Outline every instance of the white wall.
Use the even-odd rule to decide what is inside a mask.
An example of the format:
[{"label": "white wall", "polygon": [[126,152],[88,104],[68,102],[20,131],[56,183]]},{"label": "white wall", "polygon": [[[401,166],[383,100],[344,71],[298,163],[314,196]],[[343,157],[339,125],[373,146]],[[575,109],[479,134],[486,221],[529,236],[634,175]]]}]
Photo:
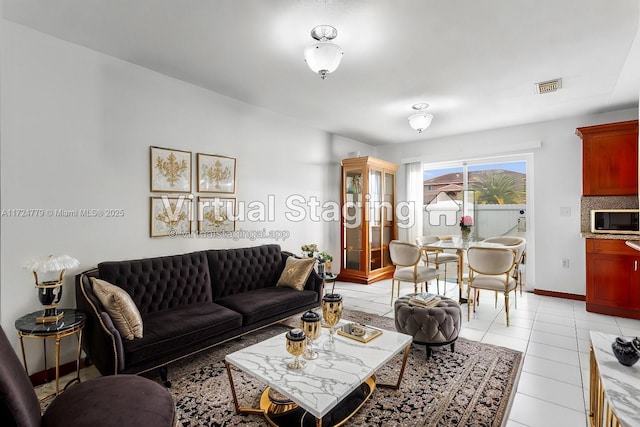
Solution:
[{"label": "white wall", "polygon": [[[520,153],[532,153],[533,170],[528,172],[528,180],[533,179],[533,201],[528,203],[527,221],[528,231],[533,231],[533,237],[529,237],[527,267],[535,270],[527,273],[527,287],[579,295],[585,295],[585,241],[580,235],[580,197],[582,193],[582,144],[574,131],[578,127],[620,121],[638,119],[638,109],[634,108],[610,113],[576,117],[559,120],[436,139],[414,143],[377,147],[380,158],[394,162],[419,158],[427,162],[437,162]],[[400,200],[405,199],[404,178],[404,166],[399,172],[398,185]],[[560,216],[560,207],[570,207],[572,216]],[[561,258],[569,258],[570,269],[561,269]],[[541,141],[541,148],[525,148],[535,146]]]},{"label": "white wall", "polygon": [[[254,240],[149,238],[149,207],[150,187],[149,146],[153,145],[190,151],[197,152],[237,157],[237,199],[247,203],[254,201],[266,203],[270,194],[275,197],[275,220],[270,222],[245,222],[237,224],[236,229],[288,231],[291,238],[279,242],[284,249],[298,252],[302,243],[314,243],[336,255],[339,245],[339,222],[288,221],[285,201],[288,196],[317,197],[320,202],[340,200],[340,160],[353,151],[374,154],[371,146],[310,128],[292,120],[76,45],[68,43],[4,20],[2,28],[2,82],[1,208],[6,215],[2,216],[0,309],[2,326],[17,346],[13,322],[21,315],[39,309],[31,273],[22,269],[22,265],[32,257],[66,253],[80,259],[80,267],[67,273],[61,307],[75,307],[73,278],[76,273],[104,261],[183,253],[208,248],[243,247],[275,242],[270,239]],[[6,210],[25,209],[123,209],[123,218],[52,217],[47,213],[42,217],[14,217]],[[43,368],[40,342],[27,341],[30,372]],[[73,339],[63,343],[63,362],[73,360]]]}]

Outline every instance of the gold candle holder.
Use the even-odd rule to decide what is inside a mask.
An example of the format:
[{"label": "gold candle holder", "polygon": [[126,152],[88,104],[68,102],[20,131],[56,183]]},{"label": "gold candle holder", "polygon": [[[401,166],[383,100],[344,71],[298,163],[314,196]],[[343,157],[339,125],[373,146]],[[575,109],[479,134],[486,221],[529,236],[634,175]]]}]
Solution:
[{"label": "gold candle holder", "polygon": [[309,310],[302,315],[302,329],[307,337],[307,348],[302,357],[309,360],[313,360],[318,358],[319,354],[318,352],[314,350],[314,340],[317,340],[321,334],[321,316],[316,312]]},{"label": "gold candle holder", "polygon": [[306,336],[304,332],[300,329],[295,328],[286,333],[286,350],[295,357],[294,361],[287,364],[288,368],[297,370],[298,369],[302,369],[306,366],[306,362],[299,359],[299,356],[303,354],[306,348]]},{"label": "gold candle holder", "polygon": [[324,296],[322,300],[322,310],[324,321],[330,328],[330,333],[329,340],[324,343],[323,348],[326,350],[335,350],[335,325],[340,321],[343,309],[342,301],[343,299],[341,295],[332,293]]}]

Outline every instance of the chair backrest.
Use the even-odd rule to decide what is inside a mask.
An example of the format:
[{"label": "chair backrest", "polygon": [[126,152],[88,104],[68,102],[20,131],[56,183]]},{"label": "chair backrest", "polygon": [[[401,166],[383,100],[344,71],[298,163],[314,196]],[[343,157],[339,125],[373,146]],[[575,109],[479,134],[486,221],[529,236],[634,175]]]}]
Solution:
[{"label": "chair backrest", "polygon": [[432,235],[428,235],[424,236],[420,236],[416,238],[416,244],[419,246],[426,244],[439,242],[438,241],[440,240],[438,236]]},{"label": "chair backrest", "polygon": [[41,411],[38,399],[31,383],[17,355],[3,330],[0,326],[0,425],[7,427],[39,427],[41,423]]},{"label": "chair backrest", "polygon": [[497,237],[492,237],[482,240],[485,242],[496,243],[501,244],[517,251],[516,254],[516,265],[520,263],[524,252],[526,247],[526,240],[522,238],[514,236],[495,236]]},{"label": "chair backrest", "polygon": [[392,240],[389,244],[390,257],[393,264],[399,266],[413,266],[420,260],[421,256],[420,248],[417,245],[397,240]]},{"label": "chair backrest", "polygon": [[511,271],[515,264],[516,258],[516,250],[511,248],[487,247],[470,247],[467,252],[468,266],[474,271],[481,274],[495,275],[507,273]]}]

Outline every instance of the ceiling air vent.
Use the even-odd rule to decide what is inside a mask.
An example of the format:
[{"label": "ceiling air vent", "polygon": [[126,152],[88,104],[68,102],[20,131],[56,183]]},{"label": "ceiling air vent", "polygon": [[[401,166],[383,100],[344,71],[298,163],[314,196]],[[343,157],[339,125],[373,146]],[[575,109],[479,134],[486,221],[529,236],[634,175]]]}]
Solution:
[{"label": "ceiling air vent", "polygon": [[551,80],[543,82],[535,83],[537,93],[542,94],[554,92],[558,91],[562,86],[562,78]]}]

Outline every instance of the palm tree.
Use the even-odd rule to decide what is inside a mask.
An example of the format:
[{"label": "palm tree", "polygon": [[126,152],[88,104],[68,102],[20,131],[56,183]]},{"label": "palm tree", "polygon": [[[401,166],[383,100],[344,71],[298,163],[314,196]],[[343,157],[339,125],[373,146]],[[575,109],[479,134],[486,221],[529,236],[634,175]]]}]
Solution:
[{"label": "palm tree", "polygon": [[525,196],[524,183],[510,175],[495,172],[489,173],[484,177],[476,177],[470,184],[470,189],[476,191],[476,202],[480,204],[519,204],[524,203]]}]

